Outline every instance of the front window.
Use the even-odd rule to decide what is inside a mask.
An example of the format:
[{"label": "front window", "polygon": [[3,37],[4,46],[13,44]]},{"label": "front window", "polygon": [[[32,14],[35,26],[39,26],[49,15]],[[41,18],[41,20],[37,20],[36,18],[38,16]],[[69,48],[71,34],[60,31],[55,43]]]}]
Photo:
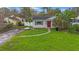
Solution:
[{"label": "front window", "polygon": [[35,25],[43,25],[43,21],[35,21]]}]

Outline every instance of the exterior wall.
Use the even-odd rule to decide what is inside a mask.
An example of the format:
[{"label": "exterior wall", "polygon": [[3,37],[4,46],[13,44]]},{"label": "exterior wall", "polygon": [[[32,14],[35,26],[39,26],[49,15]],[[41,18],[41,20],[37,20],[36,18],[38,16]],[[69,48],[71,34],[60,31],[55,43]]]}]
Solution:
[{"label": "exterior wall", "polygon": [[34,20],[33,23],[33,27],[36,28],[47,28],[47,25],[46,20],[40,20],[38,21],[43,21],[43,25],[35,25],[35,22],[39,20]]},{"label": "exterior wall", "polygon": [[[35,28],[47,28],[47,22],[48,20],[32,20],[34,21],[30,23],[28,22],[24,22],[24,26],[31,26]],[[35,25],[35,22],[37,21],[42,21],[43,23],[43,25]],[[53,24],[52,26],[53,23],[52,19],[51,22],[51,28],[54,28]]]},{"label": "exterior wall", "polygon": [[28,22],[24,22],[24,26],[31,26],[35,28],[46,28],[47,27],[46,22],[47,21],[40,20],[38,21],[43,21],[43,25],[35,25],[35,22],[39,20],[34,20],[34,21],[30,23]]}]

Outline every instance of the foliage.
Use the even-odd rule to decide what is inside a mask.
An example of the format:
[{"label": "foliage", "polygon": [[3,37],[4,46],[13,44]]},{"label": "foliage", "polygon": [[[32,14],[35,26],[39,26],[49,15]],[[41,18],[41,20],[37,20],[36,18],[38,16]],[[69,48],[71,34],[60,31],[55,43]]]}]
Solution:
[{"label": "foliage", "polygon": [[60,29],[68,29],[70,25],[70,21],[72,20],[69,19],[73,18],[77,17],[76,16],[75,12],[71,10],[65,10],[65,11],[60,13],[56,13],[56,26]]},{"label": "foliage", "polygon": [[54,10],[55,14],[56,15],[61,13],[61,10],[58,8],[57,8]]},{"label": "foliage", "polygon": [[18,21],[17,25],[18,23],[18,26],[24,26],[24,23],[23,25],[21,21]]},{"label": "foliage", "polygon": [[70,10],[66,10],[63,12],[64,20],[65,20],[69,21],[71,18],[75,18],[76,17],[76,13],[74,11]]},{"label": "foliage", "polygon": [[18,14],[18,13],[17,9],[12,9],[10,13],[11,13],[11,15],[17,16]]},{"label": "foliage", "polygon": [[27,21],[32,22],[32,18],[30,16],[27,20]]},{"label": "foliage", "polygon": [[63,29],[62,28],[62,26],[63,22],[61,21],[63,21],[62,14],[61,12],[60,14],[56,14],[56,18],[54,22],[55,22],[55,26],[58,27],[59,30]]},{"label": "foliage", "polygon": [[67,30],[69,27],[69,25],[67,21],[63,20],[62,23],[62,28],[63,30]]},{"label": "foliage", "polygon": [[73,24],[75,25],[71,25],[69,29],[69,32],[78,33],[79,31],[79,25],[77,24]]},{"label": "foliage", "polygon": [[31,22],[32,20],[32,11],[30,7],[24,7],[22,8],[22,12],[23,16],[27,19],[25,20]]},{"label": "foliage", "polygon": [[22,13],[25,18],[30,17],[32,16],[30,7],[23,7],[21,11],[22,11]]},{"label": "foliage", "polygon": [[61,13],[61,10],[57,8],[58,9],[49,9],[48,11],[48,15],[52,15],[55,16],[57,14]]}]

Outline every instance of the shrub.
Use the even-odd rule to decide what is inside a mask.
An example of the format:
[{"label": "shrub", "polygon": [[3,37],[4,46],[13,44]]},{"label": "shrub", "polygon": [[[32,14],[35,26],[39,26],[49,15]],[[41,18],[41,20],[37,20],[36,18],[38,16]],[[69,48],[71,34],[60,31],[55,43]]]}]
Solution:
[{"label": "shrub", "polygon": [[75,33],[79,32],[79,25],[78,24],[74,24],[75,25],[71,25],[69,28],[69,32],[75,32]]},{"label": "shrub", "polygon": [[18,25],[19,26],[24,26],[24,24],[22,24],[19,20]]}]

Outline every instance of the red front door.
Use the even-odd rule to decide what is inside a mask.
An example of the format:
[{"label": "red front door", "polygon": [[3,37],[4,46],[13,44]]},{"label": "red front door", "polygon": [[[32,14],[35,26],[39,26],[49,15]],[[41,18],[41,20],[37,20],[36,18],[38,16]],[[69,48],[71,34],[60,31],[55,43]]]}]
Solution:
[{"label": "red front door", "polygon": [[47,27],[51,28],[51,21],[47,21]]}]

